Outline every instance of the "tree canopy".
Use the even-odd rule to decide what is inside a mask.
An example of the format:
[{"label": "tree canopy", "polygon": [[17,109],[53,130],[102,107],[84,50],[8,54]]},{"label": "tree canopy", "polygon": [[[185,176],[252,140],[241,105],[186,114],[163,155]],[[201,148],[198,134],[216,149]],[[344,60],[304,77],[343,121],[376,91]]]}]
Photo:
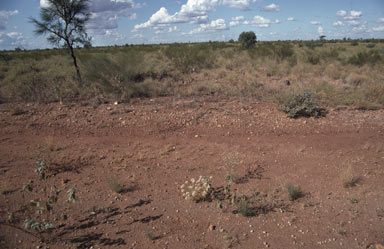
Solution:
[{"label": "tree canopy", "polygon": [[246,48],[247,49],[253,46],[256,42],[256,36],[254,32],[253,31],[249,31],[247,32],[242,32],[239,36],[238,41],[241,43],[242,47]]}]

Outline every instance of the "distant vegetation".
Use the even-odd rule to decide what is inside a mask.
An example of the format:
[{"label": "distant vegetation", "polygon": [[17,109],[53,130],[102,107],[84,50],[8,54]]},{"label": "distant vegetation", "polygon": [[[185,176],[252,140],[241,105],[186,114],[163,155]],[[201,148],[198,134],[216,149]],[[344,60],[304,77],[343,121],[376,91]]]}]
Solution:
[{"label": "distant vegetation", "polygon": [[[349,105],[367,109],[382,107],[384,103],[384,74],[382,70],[384,63],[384,40],[352,40],[287,41],[259,42],[243,50],[241,44],[233,41],[229,42],[190,43],[186,44],[134,45],[86,48],[77,48],[76,53],[79,60],[79,66],[84,75],[84,86],[77,85],[77,75],[66,49],[59,49],[24,51],[0,51],[0,102],[36,101],[41,102],[66,101],[97,97],[102,97],[122,101],[128,101],[133,98],[164,96],[183,96],[206,95],[234,96],[269,101],[273,101],[286,94],[310,92],[316,97],[319,105]],[[290,85],[284,84],[289,79]]]}]

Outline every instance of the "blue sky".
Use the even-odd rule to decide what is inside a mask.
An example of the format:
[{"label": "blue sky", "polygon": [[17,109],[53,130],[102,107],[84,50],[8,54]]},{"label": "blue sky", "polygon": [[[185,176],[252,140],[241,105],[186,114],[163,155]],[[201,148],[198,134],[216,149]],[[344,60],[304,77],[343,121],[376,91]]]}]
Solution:
[{"label": "blue sky", "polygon": [[[187,42],[236,40],[242,31],[255,31],[258,40],[289,40],[299,39],[303,40],[316,39],[321,35],[325,35],[329,39],[340,39],[344,37],[357,38],[384,38],[384,0],[256,0],[173,0],[169,1],[161,0],[90,0],[89,7],[91,18],[87,26],[87,31],[92,37],[92,42],[94,46],[129,44]],[[30,16],[38,19],[40,8],[46,6],[48,0],[0,0],[0,49],[13,49],[17,47],[28,49],[53,47],[45,41],[45,37],[38,37],[33,34],[34,26],[27,20]]]}]

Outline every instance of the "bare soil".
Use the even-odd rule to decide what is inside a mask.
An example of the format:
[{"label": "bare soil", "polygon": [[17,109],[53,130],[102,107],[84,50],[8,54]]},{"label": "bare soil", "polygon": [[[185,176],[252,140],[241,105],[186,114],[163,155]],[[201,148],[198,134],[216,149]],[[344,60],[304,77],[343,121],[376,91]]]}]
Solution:
[{"label": "bare soil", "polygon": [[[279,111],[275,104],[236,99],[221,99],[213,96],[190,98],[161,98],[137,100],[129,104],[106,103],[99,105],[92,102],[61,104],[0,104],[0,174],[2,193],[0,197],[0,248],[231,248],[381,248],[384,239],[384,110],[366,111],[343,108],[330,108],[326,117],[316,119],[312,118],[291,119]],[[21,230],[25,218],[20,210],[22,205],[29,205],[29,198],[45,198],[38,192],[46,185],[65,191],[76,184],[78,201],[74,203],[60,202],[50,215],[56,228],[51,234],[42,233],[43,243],[31,229],[31,234]],[[201,176],[212,176],[212,184],[216,194],[222,192],[229,174],[239,180],[231,185],[231,194],[254,196],[251,215],[247,218],[237,211],[237,205],[222,197],[221,208],[216,198],[197,203],[183,199],[180,186],[187,180]],[[35,172],[37,155],[42,157],[49,167],[49,177],[43,182]],[[303,193],[298,200],[290,201],[287,189],[288,184],[299,185]],[[110,184],[113,179],[122,185],[121,193],[114,192]],[[30,182],[34,187],[34,192],[22,194],[23,185]],[[343,187],[346,175],[353,177],[353,187]],[[237,155],[231,167],[225,158],[229,155]],[[15,214],[13,223],[7,223],[9,213]],[[69,216],[66,221],[60,215],[65,212]]]}]

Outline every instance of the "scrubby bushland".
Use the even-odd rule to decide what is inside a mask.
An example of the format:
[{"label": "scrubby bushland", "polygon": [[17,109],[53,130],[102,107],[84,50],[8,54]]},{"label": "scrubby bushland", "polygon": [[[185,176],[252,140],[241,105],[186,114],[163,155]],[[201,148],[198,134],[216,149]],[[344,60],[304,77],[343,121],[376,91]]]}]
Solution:
[{"label": "scrubby bushland", "polygon": [[[320,41],[286,41],[260,42],[246,50],[241,48],[241,43],[216,42],[177,44],[143,45],[132,45],[86,48],[75,48],[83,74],[84,86],[78,88],[76,71],[66,49],[53,49],[26,51],[0,51],[0,102],[9,102],[28,101],[45,102],[90,98],[97,96],[125,101],[134,98],[175,95],[180,96],[223,95],[264,100],[271,100],[285,92],[288,88],[282,83],[287,79],[291,81],[290,90],[314,92],[322,105],[350,105],[359,108],[378,108],[384,105],[383,83],[384,77],[381,69],[384,63],[384,40],[359,40],[360,46],[350,46],[350,41],[327,41],[322,41],[322,46],[314,45]],[[366,46],[372,43],[376,44],[373,49]]]},{"label": "scrubby bushland", "polygon": [[184,44],[176,43],[168,46],[164,51],[165,54],[172,63],[176,69],[184,73],[190,73],[197,72],[203,69],[209,69],[213,67],[215,62],[215,59],[213,55],[213,49],[214,47],[209,44]]},{"label": "scrubby bushland", "polygon": [[347,62],[350,64],[360,66],[360,67],[366,64],[369,64],[374,65],[383,61],[383,55],[380,54],[378,50],[371,50],[369,51],[359,52],[356,54],[350,57]]},{"label": "scrubby bushland", "polygon": [[256,36],[254,32],[252,31],[248,31],[250,32],[242,32],[239,36],[238,40],[243,48],[247,49],[255,45],[256,41]]}]

